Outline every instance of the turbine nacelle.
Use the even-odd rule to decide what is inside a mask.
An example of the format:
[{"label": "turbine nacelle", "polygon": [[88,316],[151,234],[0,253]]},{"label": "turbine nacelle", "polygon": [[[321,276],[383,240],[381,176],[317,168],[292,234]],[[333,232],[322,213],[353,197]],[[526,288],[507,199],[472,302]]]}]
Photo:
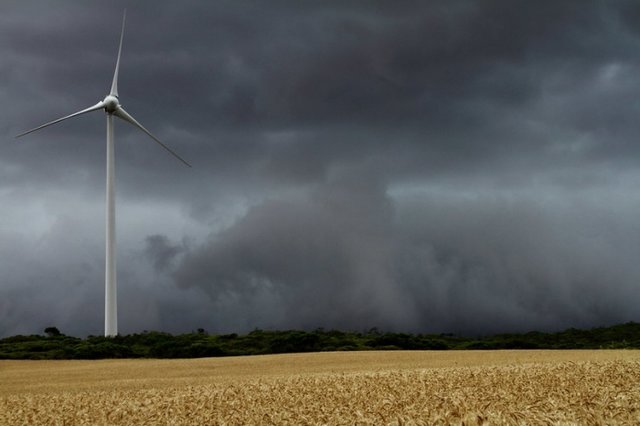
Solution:
[{"label": "turbine nacelle", "polygon": [[120,104],[119,103],[117,96],[111,95],[112,94],[106,96],[102,102],[104,104],[104,108],[107,113],[114,113],[118,108]]}]

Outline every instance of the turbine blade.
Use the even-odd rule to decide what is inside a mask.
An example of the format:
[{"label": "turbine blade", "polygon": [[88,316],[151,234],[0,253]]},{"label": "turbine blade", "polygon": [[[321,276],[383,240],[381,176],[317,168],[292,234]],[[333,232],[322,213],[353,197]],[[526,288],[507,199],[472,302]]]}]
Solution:
[{"label": "turbine blade", "polygon": [[104,108],[105,104],[101,101],[96,104],[96,105],[66,116],[46,123],[42,125],[27,131],[16,136],[16,138],[21,137],[28,134],[49,126],[71,118],[87,113],[98,110]]},{"label": "turbine blade", "polygon": [[110,94],[118,97],[118,79],[119,65],[121,54],[123,39],[125,26],[126,14],[126,10],[125,8],[123,15],[121,34],[118,53],[112,84]]},{"label": "turbine blade", "polygon": [[157,143],[161,146],[176,158],[189,167],[193,167],[191,165],[159,140],[151,133],[136,120],[130,115],[119,105],[113,114],[122,119],[137,127],[144,132],[149,136]]}]

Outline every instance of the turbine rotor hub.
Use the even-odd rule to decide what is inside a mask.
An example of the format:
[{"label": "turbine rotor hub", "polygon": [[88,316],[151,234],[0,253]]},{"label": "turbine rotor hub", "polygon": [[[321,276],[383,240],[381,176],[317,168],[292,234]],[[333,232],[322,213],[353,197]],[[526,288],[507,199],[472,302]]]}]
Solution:
[{"label": "turbine rotor hub", "polygon": [[111,113],[115,112],[119,105],[119,101],[117,97],[112,95],[108,95],[104,98],[103,102],[105,105],[105,110],[107,113]]}]

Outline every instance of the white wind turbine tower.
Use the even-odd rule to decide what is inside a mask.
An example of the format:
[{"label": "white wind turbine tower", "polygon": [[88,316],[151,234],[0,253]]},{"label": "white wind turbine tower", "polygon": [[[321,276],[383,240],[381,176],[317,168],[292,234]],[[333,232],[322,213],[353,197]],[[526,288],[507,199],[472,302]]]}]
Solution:
[{"label": "white wind turbine tower", "polygon": [[124,110],[119,101],[118,88],[118,75],[126,15],[126,10],[123,16],[121,35],[117,59],[110,93],[104,99],[93,106],[47,123],[16,136],[20,137],[57,123],[83,114],[103,109],[106,113],[107,127],[106,145],[107,149],[106,162],[106,245],[105,268],[105,336],[114,336],[118,335],[117,320],[117,298],[115,236],[115,184],[113,115],[128,122],[141,130],[172,155],[190,168],[192,166],[161,142],[134,118]]}]

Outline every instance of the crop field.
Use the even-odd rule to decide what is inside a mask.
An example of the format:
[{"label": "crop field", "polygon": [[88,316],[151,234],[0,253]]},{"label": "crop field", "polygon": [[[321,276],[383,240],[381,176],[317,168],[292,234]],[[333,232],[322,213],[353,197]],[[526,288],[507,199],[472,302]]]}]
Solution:
[{"label": "crop field", "polygon": [[378,425],[485,424],[640,424],[640,350],[556,351],[521,351],[430,351],[340,352],[178,360],[28,361],[0,361],[0,425],[52,424],[57,425],[152,425],[337,424]]}]

